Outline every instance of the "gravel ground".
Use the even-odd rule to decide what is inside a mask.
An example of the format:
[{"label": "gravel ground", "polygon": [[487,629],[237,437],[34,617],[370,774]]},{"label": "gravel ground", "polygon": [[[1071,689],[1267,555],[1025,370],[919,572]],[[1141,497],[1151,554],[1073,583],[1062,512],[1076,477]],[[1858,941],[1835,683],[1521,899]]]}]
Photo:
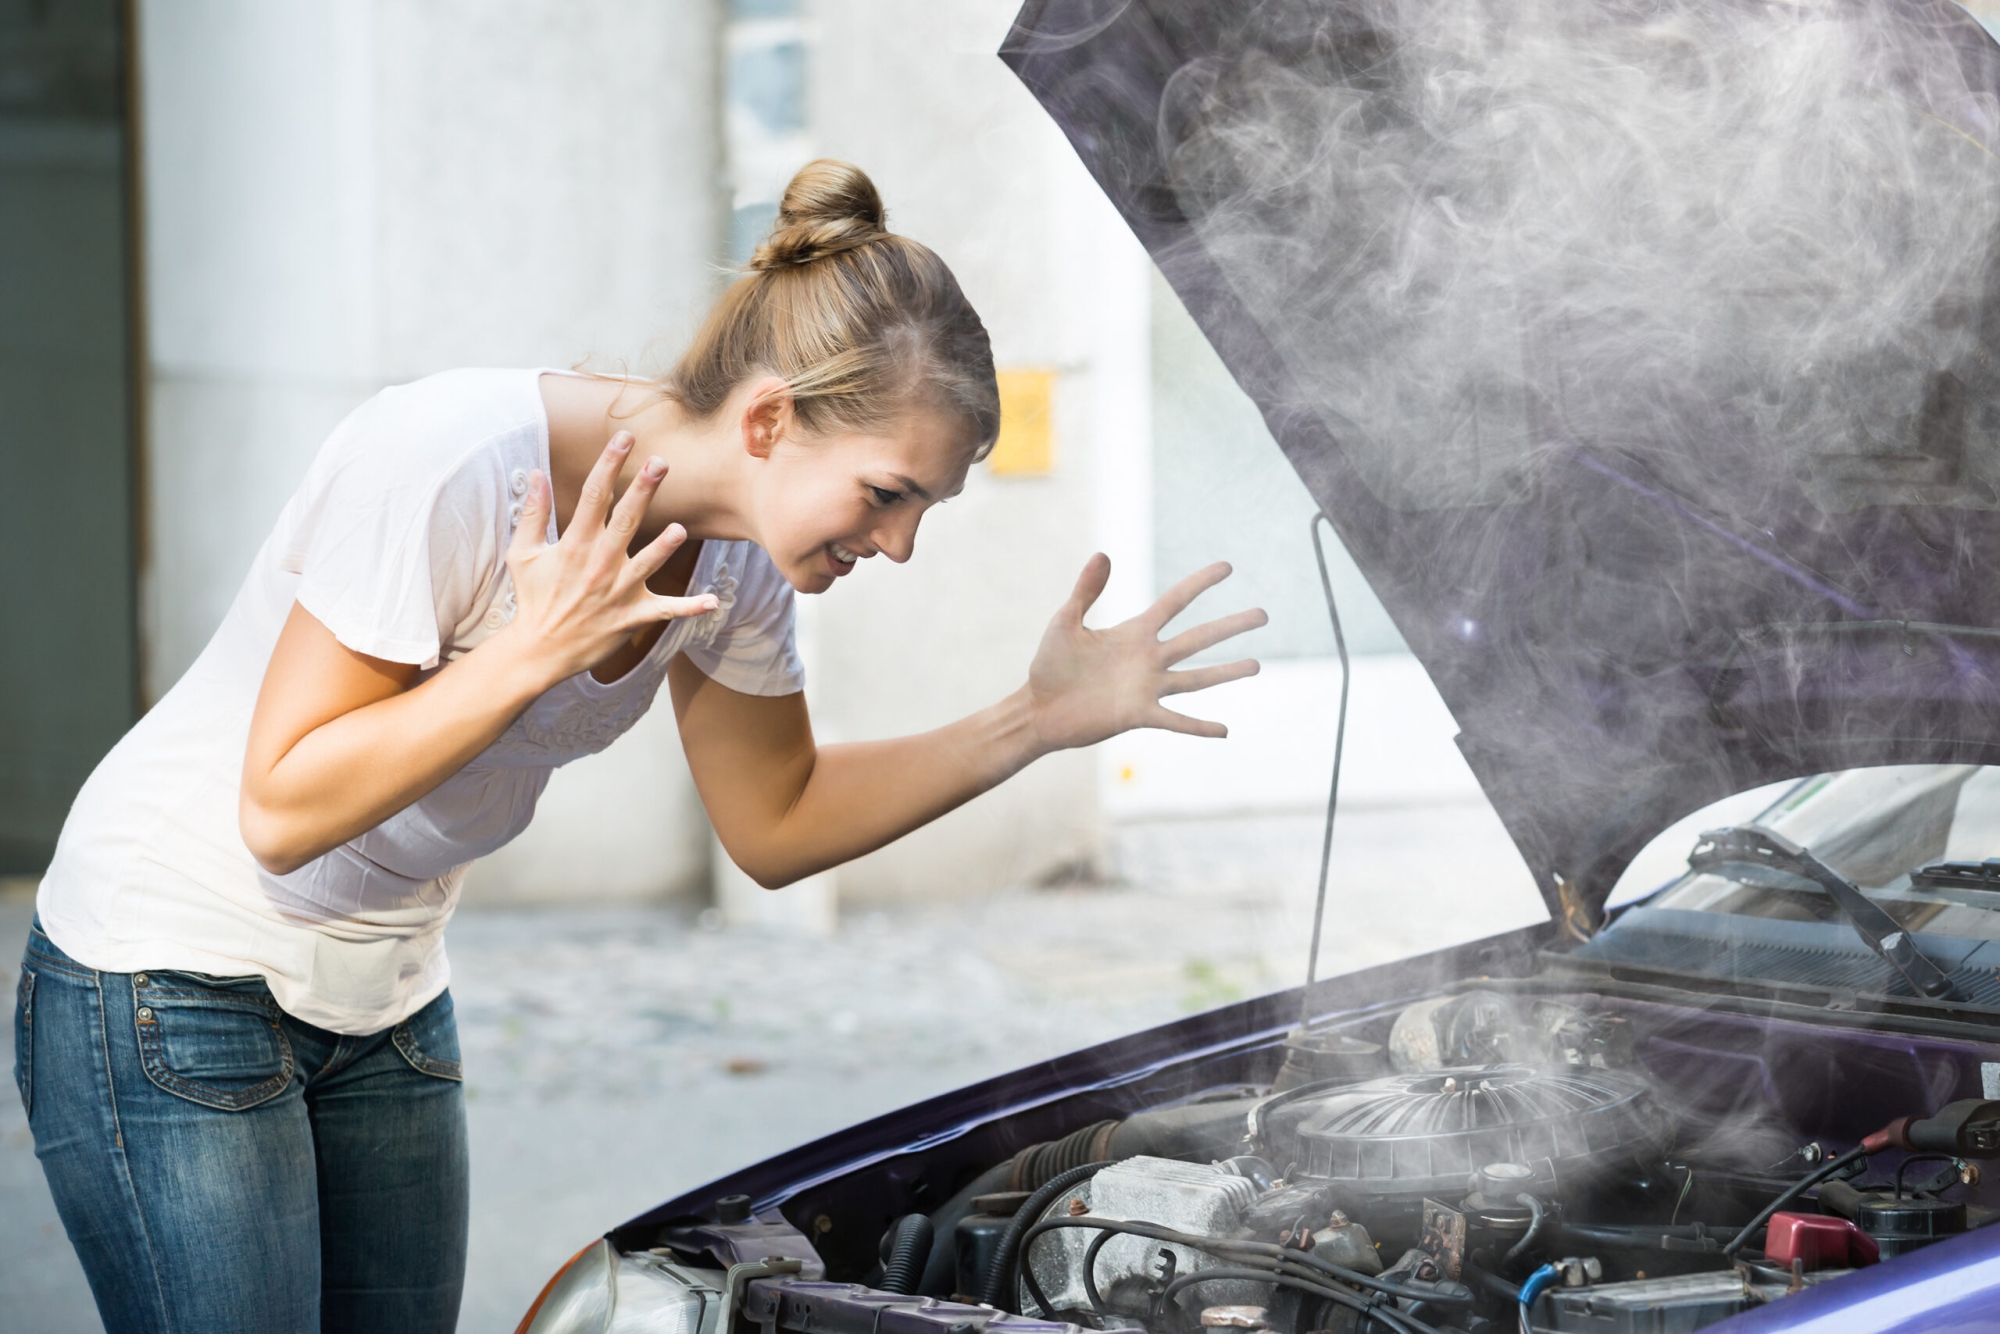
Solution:
[{"label": "gravel ground", "polygon": [[[464,910],[449,936],[464,1053],[473,1157],[472,1243],[462,1331],[508,1331],[553,1267],[590,1237],[670,1196],[722,1173],[896,1106],[1132,1030],[1297,981],[1302,974],[1319,840],[1318,819],[1300,816],[1132,825],[1117,834],[1114,884],[1014,890],[979,901],[844,917],[834,937],[812,941],[763,931],[717,929],[686,909]],[[1490,811],[1452,808],[1343,812],[1323,971],[1340,971],[1465,941],[1541,917],[1541,910]],[[50,1334],[99,1329],[80,1271],[53,1213],[17,1100],[0,1102],[0,1323]],[[0,897],[8,992],[32,905],[20,893]],[[1436,873],[1440,843],[1452,847],[1456,869],[1448,879]]]}]

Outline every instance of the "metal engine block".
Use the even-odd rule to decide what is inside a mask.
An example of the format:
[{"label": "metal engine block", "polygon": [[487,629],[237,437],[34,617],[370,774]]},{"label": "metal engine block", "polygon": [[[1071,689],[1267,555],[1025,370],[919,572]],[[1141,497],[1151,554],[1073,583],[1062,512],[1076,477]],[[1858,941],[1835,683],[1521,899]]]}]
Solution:
[{"label": "metal engine block", "polygon": [[[1054,1201],[1043,1218],[1069,1216],[1071,1200],[1081,1200],[1092,1214],[1107,1218],[1144,1222],[1196,1235],[1225,1236],[1237,1229],[1258,1191],[1252,1182],[1219,1167],[1152,1157],[1135,1157],[1102,1169],[1094,1178]],[[1099,1248],[1093,1266],[1093,1280],[1108,1309],[1127,1315],[1144,1315],[1147,1308],[1146,1288],[1159,1282],[1163,1253],[1172,1253],[1175,1275],[1219,1266],[1215,1258],[1183,1246],[1116,1234]],[[1085,1254],[1101,1233],[1090,1228],[1060,1229],[1038,1238],[1025,1261],[1056,1311],[1090,1310],[1091,1303],[1082,1279]],[[1270,1284],[1231,1280],[1205,1284],[1196,1289],[1199,1304],[1264,1304],[1271,1296]]]}]

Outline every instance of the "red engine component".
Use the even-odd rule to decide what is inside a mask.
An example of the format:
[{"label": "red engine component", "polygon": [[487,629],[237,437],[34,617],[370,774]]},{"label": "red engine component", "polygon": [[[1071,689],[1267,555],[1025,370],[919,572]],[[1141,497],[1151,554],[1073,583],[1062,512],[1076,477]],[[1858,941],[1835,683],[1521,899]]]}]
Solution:
[{"label": "red engine component", "polygon": [[1876,1263],[1881,1256],[1877,1242],[1848,1219],[1829,1216],[1778,1212],[1769,1221],[1765,1247],[1766,1256],[1779,1266],[1789,1268],[1795,1259],[1799,1261],[1801,1269],[1808,1272],[1830,1268],[1856,1268]]}]

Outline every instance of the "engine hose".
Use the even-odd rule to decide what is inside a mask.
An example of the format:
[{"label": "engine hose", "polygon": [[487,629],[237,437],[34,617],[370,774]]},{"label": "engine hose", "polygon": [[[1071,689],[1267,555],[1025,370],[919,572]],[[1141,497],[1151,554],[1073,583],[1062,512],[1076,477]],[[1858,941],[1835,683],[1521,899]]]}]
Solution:
[{"label": "engine hose", "polygon": [[1720,1250],[1720,1240],[1703,1224],[1670,1224],[1666,1225],[1577,1223],[1565,1221],[1559,1225],[1559,1235],[1567,1241],[1582,1242],[1590,1245],[1640,1249],[1660,1249],[1701,1252]]},{"label": "engine hose", "polygon": [[1851,1164],[1865,1158],[1872,1150],[1865,1140],[1862,1144],[1830,1160],[1785,1190],[1768,1205],[1728,1243],[1722,1248],[1723,1254],[1733,1258],[1759,1229],[1764,1227],[1772,1216],[1812,1187],[1833,1176]]},{"label": "engine hose", "polygon": [[1034,1191],[1063,1173],[1086,1164],[1108,1162],[1112,1157],[1109,1144],[1112,1135],[1122,1123],[1116,1120],[1106,1120],[1080,1129],[1058,1139],[1030,1146],[1019,1151],[1013,1158],[1008,1189],[1014,1191]]},{"label": "engine hose", "polygon": [[934,1235],[933,1225],[928,1217],[922,1214],[912,1213],[899,1219],[892,1225],[890,1251],[880,1285],[883,1291],[906,1295],[915,1293],[931,1251]]},{"label": "engine hose", "polygon": [[[1054,1199],[1109,1164],[1100,1161],[1081,1164],[1060,1173],[1035,1190],[1016,1212],[1002,1235],[978,1297],[983,1304],[998,1309],[1002,1307],[1002,1294],[1015,1272],[1015,1263],[1024,1235]],[[1018,1299],[1012,1294],[1006,1294],[1011,1302]]]},{"label": "engine hose", "polygon": [[1523,1193],[1516,1197],[1517,1202],[1530,1210],[1531,1220],[1528,1228],[1521,1238],[1505,1253],[1501,1264],[1510,1264],[1529,1249],[1544,1226],[1548,1214],[1539,1199],[1531,1194]]},{"label": "engine hose", "polygon": [[1491,1273],[1468,1260],[1462,1266],[1462,1278],[1470,1284],[1483,1288],[1490,1294],[1502,1299],[1512,1306],[1520,1301],[1521,1290],[1518,1286],[1495,1274]]}]

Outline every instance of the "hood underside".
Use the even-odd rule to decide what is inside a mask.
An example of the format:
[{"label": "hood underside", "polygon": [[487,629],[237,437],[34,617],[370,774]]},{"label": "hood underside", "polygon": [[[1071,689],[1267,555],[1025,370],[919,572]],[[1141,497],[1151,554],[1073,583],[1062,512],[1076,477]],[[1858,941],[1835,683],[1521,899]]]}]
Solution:
[{"label": "hood underside", "polygon": [[1887,763],[2000,762],[2000,103],[2000,47],[1950,3],[1835,0],[1241,0],[1030,0],[1001,53],[1058,123],[1246,391],[1454,712],[1466,757],[1557,911],[1595,913],[1630,856],[1669,822],[1733,791],[1812,771]]}]

